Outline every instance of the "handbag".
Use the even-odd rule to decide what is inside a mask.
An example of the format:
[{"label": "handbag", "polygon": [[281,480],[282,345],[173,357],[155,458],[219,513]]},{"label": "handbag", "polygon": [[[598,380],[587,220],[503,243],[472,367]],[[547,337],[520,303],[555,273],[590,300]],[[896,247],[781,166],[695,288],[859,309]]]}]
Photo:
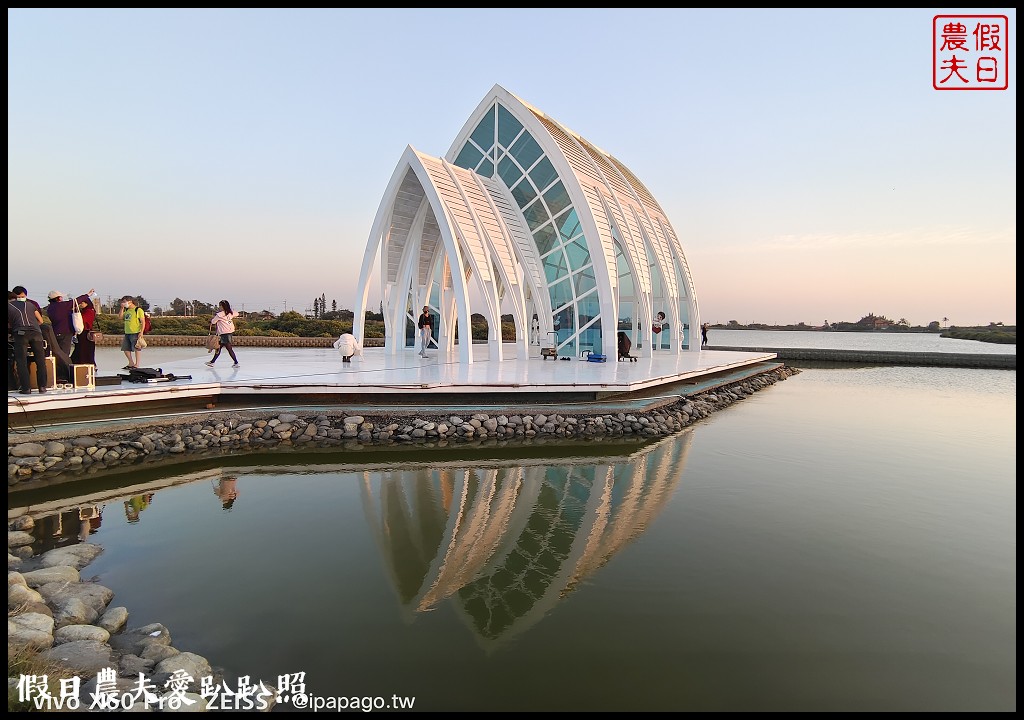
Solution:
[{"label": "handbag", "polygon": [[91,341],[96,342],[103,339],[103,333],[96,331],[90,331],[86,333],[87,339]]},{"label": "handbag", "polygon": [[220,346],[220,338],[219,334],[212,333],[208,335],[206,343],[206,347],[209,353],[217,350]]},{"label": "handbag", "polygon": [[85,329],[84,319],[77,299],[72,301],[71,322],[75,335],[81,334]]}]

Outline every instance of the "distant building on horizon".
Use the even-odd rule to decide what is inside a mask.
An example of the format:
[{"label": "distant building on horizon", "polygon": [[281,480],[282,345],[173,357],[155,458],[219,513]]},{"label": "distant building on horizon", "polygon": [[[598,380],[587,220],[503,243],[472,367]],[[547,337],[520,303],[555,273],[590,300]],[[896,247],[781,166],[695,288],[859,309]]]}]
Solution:
[{"label": "distant building on horizon", "polygon": [[[503,359],[501,315],[512,316],[518,357],[525,357],[538,338],[563,356],[576,356],[587,350],[616,358],[618,331],[627,333],[637,353],[700,351],[700,342],[691,342],[690,328],[700,327],[697,299],[680,240],[660,205],[637,177],[620,161],[496,84],[476,108],[444,158],[429,156],[408,145],[396,167],[374,219],[360,271],[352,334],[363,340],[370,281],[377,276],[382,286],[386,350],[393,353],[416,344],[416,319],[425,305],[438,320],[434,339],[440,350],[464,363],[472,363],[471,317],[477,313],[487,321],[488,359]],[[658,311],[666,314],[664,330],[656,336],[650,331]],[[531,320],[539,319],[540,332],[531,332]]]}]

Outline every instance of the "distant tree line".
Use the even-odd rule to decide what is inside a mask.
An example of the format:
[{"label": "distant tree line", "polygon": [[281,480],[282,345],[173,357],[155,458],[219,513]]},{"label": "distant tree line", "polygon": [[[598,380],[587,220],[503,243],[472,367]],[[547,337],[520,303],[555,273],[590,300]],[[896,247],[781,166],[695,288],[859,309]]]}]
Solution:
[{"label": "distant tree line", "polygon": [[790,325],[771,325],[758,323],[744,324],[732,320],[725,324],[712,324],[712,328],[758,330],[863,332],[912,333],[939,333],[940,337],[966,339],[988,342],[1015,344],[1016,326],[1007,326],[1000,322],[991,322],[988,326],[962,327],[951,326],[947,328],[942,325],[949,319],[931,321],[927,326],[911,326],[905,318],[895,321],[883,316],[870,313],[855,322],[836,322],[830,323],[826,320],[821,326],[811,326],[802,322]]},{"label": "distant tree line", "polygon": [[[742,324],[733,319],[724,324],[712,323],[712,328],[758,330],[865,332],[918,332],[939,333],[943,337],[1012,344],[1016,343],[1016,327],[997,322],[981,327],[944,327],[938,319],[925,326],[911,326],[905,317],[895,321],[883,316],[870,313],[855,322],[825,322],[820,326],[812,326],[803,322],[787,325],[771,325],[760,323]],[[331,301],[331,310],[327,310],[326,295],[314,298],[312,314],[306,315],[290,310],[276,316],[267,310],[245,313],[235,321],[237,336],[335,337],[352,331],[354,313],[349,309],[337,309],[337,300]],[[188,336],[207,334],[212,316],[217,310],[217,305],[196,300],[185,301],[177,297],[166,311],[156,306],[151,314],[152,334]],[[366,338],[383,338],[385,334],[383,307],[379,312],[366,311],[364,325]],[[95,326],[101,332],[119,334],[123,329],[122,320],[117,317],[116,308],[104,314],[106,307],[102,306]],[[489,333],[487,321],[481,314],[471,316],[471,335],[474,341],[486,341]],[[510,314],[501,317],[501,334],[503,342],[513,342],[516,338],[514,321]],[[144,297],[138,297],[137,304],[149,313],[151,308]],[[407,319],[407,334],[415,335],[412,319]]]},{"label": "distant tree line", "polygon": [[[336,337],[352,331],[354,314],[351,310],[331,310],[316,318],[308,317],[297,312],[289,311],[276,316],[262,313],[248,313],[235,319],[236,335],[243,336],[282,337]],[[185,336],[207,335],[213,314],[212,307],[208,313],[187,316],[167,315],[150,315],[153,335]],[[385,334],[384,319],[382,313],[367,311],[364,316],[364,338],[383,338]],[[123,320],[115,314],[101,313],[96,316],[95,329],[103,333],[118,334],[123,333]],[[484,316],[477,314],[471,318],[473,339],[483,341],[488,338],[488,326]],[[511,314],[502,318],[502,336],[505,341],[515,341],[515,330]],[[407,322],[412,329],[412,320]]]}]

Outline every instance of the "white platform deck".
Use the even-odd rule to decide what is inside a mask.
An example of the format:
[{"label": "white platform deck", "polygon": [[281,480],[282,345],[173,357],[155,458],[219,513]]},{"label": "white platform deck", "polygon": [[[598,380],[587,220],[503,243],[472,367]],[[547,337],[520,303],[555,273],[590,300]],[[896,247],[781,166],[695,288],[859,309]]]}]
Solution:
[{"label": "white platform deck", "polygon": [[[232,369],[230,358],[224,353],[212,369],[204,364],[210,357],[201,349],[174,349],[184,358],[158,364],[164,373],[191,379],[142,384],[123,382],[117,385],[26,395],[8,392],[8,416],[78,409],[139,403],[196,400],[213,396],[258,402],[261,397],[270,402],[286,396],[299,397],[321,396],[328,403],[332,396],[358,397],[360,402],[404,403],[429,407],[434,399],[456,395],[475,396],[518,394],[524,403],[543,402],[548,398],[590,395],[596,398],[632,393],[775,360],[774,352],[711,351],[687,352],[677,356],[664,350],[634,362],[587,362],[574,357],[568,361],[535,357],[490,362],[486,358],[486,346],[475,346],[474,363],[465,365],[432,351],[430,359],[422,359],[412,348],[391,356],[382,348],[369,348],[346,364],[334,349],[238,348],[241,366]],[[128,371],[100,371],[101,378]],[[146,351],[143,364],[157,354]]]}]

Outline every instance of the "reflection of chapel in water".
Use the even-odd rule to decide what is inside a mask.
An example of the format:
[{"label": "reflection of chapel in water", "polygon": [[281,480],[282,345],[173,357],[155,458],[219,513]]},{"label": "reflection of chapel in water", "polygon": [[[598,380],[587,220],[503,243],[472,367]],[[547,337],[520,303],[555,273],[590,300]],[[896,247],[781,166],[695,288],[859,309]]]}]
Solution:
[{"label": "reflection of chapel in water", "polygon": [[557,466],[549,460],[524,461],[519,467],[489,467],[479,462],[384,472],[378,484],[376,474],[366,473],[363,489],[366,514],[385,559],[402,606],[414,616],[450,598],[482,644],[491,645],[531,627],[586,578],[647,528],[670,498],[683,473],[691,436],[687,432],[625,456],[617,456],[600,465],[592,458],[567,459]]}]

